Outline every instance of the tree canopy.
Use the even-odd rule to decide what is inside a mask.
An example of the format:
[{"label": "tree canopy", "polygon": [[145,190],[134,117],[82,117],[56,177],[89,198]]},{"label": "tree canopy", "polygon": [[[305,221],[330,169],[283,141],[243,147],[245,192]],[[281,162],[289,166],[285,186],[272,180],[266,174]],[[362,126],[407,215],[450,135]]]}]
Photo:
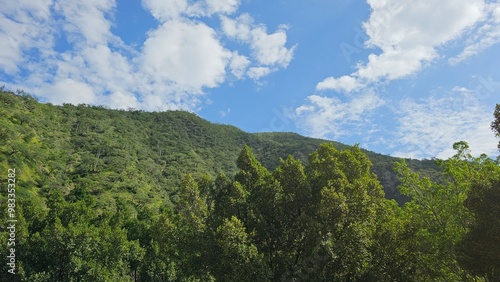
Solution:
[{"label": "tree canopy", "polygon": [[[135,111],[113,111],[95,107],[66,105],[59,107],[38,103],[31,97],[2,94],[1,121],[0,167],[5,173],[10,168],[16,168],[16,274],[12,280],[6,263],[0,264],[0,270],[7,281],[188,281],[498,281],[500,277],[500,164],[486,156],[473,157],[466,142],[454,143],[456,154],[447,160],[438,160],[432,173],[412,169],[410,160],[400,160],[393,165],[399,192],[408,200],[403,203],[387,198],[371,158],[357,146],[348,147],[329,142],[320,143],[303,158],[304,151],[283,148],[272,135],[257,135],[257,139],[230,127],[222,126],[228,135],[214,132],[212,126],[187,113],[147,113]],[[271,149],[300,152],[277,158],[274,169],[263,164],[259,158],[275,156],[256,152],[264,149],[258,145],[267,144]],[[0,228],[0,245],[7,246],[10,232],[7,228]],[[0,205],[6,208],[8,201],[7,191],[2,187]],[[9,219],[5,208],[0,214],[2,225]],[[6,258],[10,250],[4,247],[0,251],[0,257]],[[228,147],[239,145],[234,155]],[[232,141],[223,143],[219,134]],[[177,140],[193,142],[181,146]],[[232,157],[232,168],[224,163]]]}]

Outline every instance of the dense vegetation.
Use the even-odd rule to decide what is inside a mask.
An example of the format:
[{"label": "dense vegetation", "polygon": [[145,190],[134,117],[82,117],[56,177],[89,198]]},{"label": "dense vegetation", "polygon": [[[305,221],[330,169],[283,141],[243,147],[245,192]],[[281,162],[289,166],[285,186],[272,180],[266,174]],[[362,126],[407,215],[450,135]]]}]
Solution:
[{"label": "dense vegetation", "polygon": [[[59,106],[38,103],[35,99],[21,91],[17,95],[0,89],[0,114],[2,149],[1,169],[7,169],[7,164],[26,170],[26,180],[29,187],[59,186],[66,193],[80,185],[87,186],[92,194],[100,194],[107,207],[109,198],[119,196],[145,203],[160,201],[176,201],[176,194],[183,174],[192,173],[196,178],[206,173],[213,177],[222,172],[231,176],[237,172],[235,160],[244,144],[250,146],[261,163],[272,172],[279,164],[279,159],[291,155],[307,164],[309,154],[316,150],[324,140],[303,137],[293,133],[266,133],[248,134],[232,126],[212,124],[190,113],[180,111],[154,112],[109,110],[102,107],[66,104]],[[398,159],[364,150],[374,164],[372,170],[378,177],[388,198],[395,198],[401,203],[405,200],[396,189],[398,182],[392,167]],[[405,160],[413,170],[429,176],[435,176],[438,169],[432,160]],[[338,150],[348,148],[344,144],[332,142]]]},{"label": "dense vegetation", "polygon": [[[60,107],[40,103],[28,96],[2,92],[0,96],[0,169],[6,177],[15,177],[16,231],[16,276],[8,274],[9,266],[2,262],[0,269],[4,279],[32,281],[500,281],[500,165],[486,156],[472,157],[465,142],[455,143],[456,156],[444,161],[436,161],[439,169],[414,161],[397,161],[394,168],[399,190],[411,201],[401,205],[385,197],[380,180],[381,171],[393,178],[384,168],[395,159],[365,153],[358,148],[301,137],[293,134],[247,134],[231,126],[214,125],[185,112],[150,113],[137,111],[113,111],[98,107],[65,105]],[[7,185],[2,185],[1,198],[0,258],[7,258],[9,230],[4,226],[8,219]],[[377,174],[370,158],[375,162],[383,159]]]}]

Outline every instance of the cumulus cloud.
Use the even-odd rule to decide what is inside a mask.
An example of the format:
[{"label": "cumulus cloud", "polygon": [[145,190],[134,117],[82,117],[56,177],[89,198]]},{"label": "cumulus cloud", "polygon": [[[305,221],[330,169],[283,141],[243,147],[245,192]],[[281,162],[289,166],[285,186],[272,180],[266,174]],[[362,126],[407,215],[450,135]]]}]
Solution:
[{"label": "cumulus cloud", "polygon": [[231,53],[222,46],[215,36],[215,30],[202,23],[195,23],[183,21],[174,20],[166,22],[159,28],[149,33],[149,37],[144,44],[143,53],[141,60],[143,71],[152,76],[157,81],[161,81],[177,84],[182,90],[194,92],[200,92],[202,87],[215,87],[224,80],[225,74],[225,67],[231,57]]},{"label": "cumulus cloud", "polygon": [[107,105],[111,108],[118,109],[135,109],[139,107],[140,106],[139,102],[135,96],[133,94],[129,93],[124,93],[120,91],[117,91],[103,97],[102,98],[101,104]]},{"label": "cumulus cloud", "polygon": [[43,93],[47,93],[43,96],[48,102],[56,104],[70,103],[77,104],[83,103],[84,104],[94,104],[98,98],[97,97],[92,88],[92,87],[85,83],[81,82],[68,78],[66,79],[58,80],[53,83],[49,85],[44,86]]},{"label": "cumulus cloud", "polygon": [[347,101],[342,101],[338,98],[315,95],[308,96],[308,103],[295,109],[295,116],[298,127],[306,131],[308,135],[319,138],[335,139],[341,136],[353,134],[362,129],[365,130],[369,128],[371,123],[370,120],[371,116],[376,109],[386,104],[382,99],[373,93],[369,92],[356,97],[354,97]]},{"label": "cumulus cloud", "polygon": [[80,65],[81,69],[73,69],[69,72],[71,77],[77,74],[80,70],[86,76],[81,78],[93,85],[96,90],[100,92],[110,91],[112,92],[121,91],[125,88],[132,88],[136,80],[130,75],[136,71],[134,67],[124,55],[116,51],[112,51],[110,47],[104,44],[100,44],[92,47],[85,47],[75,58],[81,62],[68,62],[68,66]]},{"label": "cumulus cloud", "polygon": [[272,34],[267,34],[265,27],[261,26],[253,29],[251,35],[252,33],[252,38],[251,47],[254,52],[254,54],[259,63],[265,65],[277,65],[285,67],[287,66],[293,57],[293,53],[295,48],[287,49],[285,45],[287,38],[285,31],[281,29]]},{"label": "cumulus cloud", "polygon": [[251,42],[251,33],[253,22],[253,18],[248,14],[243,14],[238,17],[234,19],[227,17],[221,17],[222,30],[227,36],[232,37],[241,41],[246,42]]},{"label": "cumulus cloud", "polygon": [[339,78],[336,78],[330,77],[319,83],[318,82],[317,89],[320,90],[326,90],[326,89],[339,91],[340,92],[344,90],[348,92],[356,91],[362,87],[362,84],[356,79],[350,76],[343,76]]},{"label": "cumulus cloud", "polygon": [[207,5],[210,13],[217,13],[230,14],[236,11],[239,5],[240,0],[206,0]]},{"label": "cumulus cloud", "polygon": [[387,0],[367,0],[372,10],[368,20],[363,23],[364,30],[368,36],[365,46],[380,50],[380,54],[369,54],[367,63],[358,65],[356,71],[349,75],[338,78],[330,77],[317,84],[317,90],[332,90],[350,92],[359,90],[365,85],[385,80],[392,80],[409,76],[418,72],[424,66],[439,56],[438,48],[462,35],[482,18],[484,14],[485,6],[482,0],[443,0],[437,5],[435,1]]},{"label": "cumulus cloud", "polygon": [[188,9],[188,4],[187,0],[171,0],[167,1],[159,0],[142,0],[142,3],[145,8],[150,11],[153,16],[158,20],[163,22],[169,20],[178,18]]},{"label": "cumulus cloud", "polygon": [[233,52],[230,60],[230,66],[229,64],[232,73],[236,78],[240,79],[244,77],[247,68],[250,63],[250,60],[245,56],[238,54],[238,52]]},{"label": "cumulus cloud", "polygon": [[[265,25],[255,24],[250,15],[234,16],[238,19],[249,18],[249,40],[241,40],[232,35],[227,35],[223,25],[223,19],[230,19],[240,6],[240,0],[201,0],[197,1],[179,0],[164,1],[156,0],[143,0],[142,5],[157,21],[157,26],[150,29],[142,45],[130,46],[124,43],[120,37],[113,33],[114,17],[117,6],[116,0],[63,1],[45,0],[36,1],[20,0],[3,3],[0,15],[0,74],[5,74],[6,79],[0,77],[0,82],[14,88],[22,88],[52,103],[59,104],[67,102],[74,103],[103,104],[115,108],[138,108],[148,110],[184,109],[197,110],[204,101],[205,89],[218,87],[231,76],[237,79],[258,79],[280,68],[286,67],[292,58],[293,50],[286,48],[286,30],[282,27],[274,33],[268,35]],[[241,54],[224,46],[228,39],[249,45],[252,54]],[[210,26],[202,17],[214,17],[221,20],[218,27],[216,21],[210,20]],[[64,46],[64,51],[58,45],[61,41]]]},{"label": "cumulus cloud", "polygon": [[280,68],[286,68],[292,59],[296,46],[289,48],[286,47],[287,38],[286,31],[286,26],[281,26],[274,33],[268,34],[265,26],[261,24],[255,24],[253,18],[248,14],[243,14],[235,18],[221,17],[221,22],[222,30],[226,36],[233,38],[242,43],[248,44],[252,52],[252,56],[256,62],[256,66],[250,68],[247,74],[251,78],[256,79]]},{"label": "cumulus cloud", "polygon": [[482,106],[472,92],[465,88],[454,88],[458,95],[441,98],[432,97],[419,101],[408,99],[402,100],[398,107],[398,121],[399,125],[394,140],[398,146],[402,146],[406,149],[395,152],[395,156],[416,158],[433,157],[445,159],[455,154],[452,148],[453,143],[460,141],[467,141],[472,151],[476,155],[484,153],[491,156],[495,155],[497,141],[490,127],[492,117],[493,107]]},{"label": "cumulus cloud", "polygon": [[257,80],[262,77],[267,75],[267,74],[271,73],[272,70],[270,68],[266,67],[252,67],[248,70],[247,74],[249,77],[255,80]]},{"label": "cumulus cloud", "polygon": [[[470,48],[480,50],[476,44],[489,47],[481,41],[491,42],[493,28],[486,28],[485,21],[491,23],[496,17],[496,9],[482,0],[447,0],[438,2],[427,0],[421,1],[399,0],[366,0],[371,8],[371,13],[367,21],[363,22],[363,29],[367,36],[364,45],[375,50],[364,63],[358,63],[354,72],[336,77],[327,77],[316,85],[317,91],[332,90],[339,93],[359,93],[358,97],[352,96],[344,97],[349,101],[343,102],[336,98],[314,95],[308,97],[308,102],[296,109],[299,127],[313,136],[337,138],[359,128],[361,124],[370,125],[363,128],[367,133],[378,126],[372,124],[374,110],[386,103],[374,94],[367,94],[381,83],[414,75],[438,58],[443,56],[442,52],[449,44],[472,34]],[[401,156],[420,157],[436,156],[444,157],[453,143],[462,139],[470,140],[474,149],[483,150],[491,143],[491,139],[485,139],[489,124],[482,108],[469,97],[472,91],[463,87],[456,87],[452,101],[431,99],[417,102],[408,99],[396,107],[400,116],[398,120],[400,126],[396,137],[387,146],[406,146],[408,150],[396,152]],[[447,110],[449,103],[455,104],[464,102],[465,112]],[[471,131],[470,135],[465,136],[459,135],[460,127],[466,132]],[[490,142],[482,148],[478,140]],[[481,27],[488,32],[477,32]],[[486,39],[480,34],[489,34]],[[468,52],[466,47],[462,56]],[[354,103],[364,106],[358,108]],[[457,94],[463,99],[458,101]]]}]

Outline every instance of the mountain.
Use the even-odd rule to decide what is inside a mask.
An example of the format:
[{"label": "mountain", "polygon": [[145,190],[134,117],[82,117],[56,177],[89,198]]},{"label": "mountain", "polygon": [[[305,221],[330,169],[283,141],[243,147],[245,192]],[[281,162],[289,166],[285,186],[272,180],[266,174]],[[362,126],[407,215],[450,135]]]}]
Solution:
[{"label": "mountain", "polygon": [[[494,215],[500,211],[498,203],[500,172],[498,163],[484,156],[477,158],[470,156],[466,141],[454,144],[457,155],[439,163],[440,171],[431,160],[393,163],[399,159],[332,142],[305,137],[292,133],[246,133],[232,126],[213,124],[191,113],[179,111],[153,112],[111,110],[104,107],[42,104],[28,94],[0,91],[0,167],[4,177],[0,203],[5,209],[0,216],[0,244],[10,248],[0,248],[0,256],[9,262],[0,265],[0,272],[15,275],[1,281],[337,281],[478,281],[498,281],[498,234],[500,223]],[[406,198],[399,196],[398,188]]]},{"label": "mountain", "polygon": [[[276,168],[280,159],[291,155],[307,164],[309,154],[318,148],[321,143],[330,142],[339,150],[350,147],[341,143],[305,137],[294,133],[247,133],[233,126],[211,123],[191,113],[182,111],[148,112],[133,110],[113,110],[97,106],[65,104],[61,106],[40,103],[34,98],[21,91],[16,94],[1,90],[0,95],[0,141],[0,168],[4,171],[13,166],[21,172],[18,185],[26,188],[23,193],[38,193],[55,187],[66,194],[77,188],[85,189],[94,195],[99,195],[100,203],[104,208],[110,199],[121,197],[139,204],[159,204],[166,201],[169,205],[177,202],[177,188],[183,175],[190,173],[199,178],[206,174],[214,176],[221,172],[232,177],[237,171],[235,161],[244,144],[251,147],[259,161],[271,172]],[[377,175],[384,188],[387,197],[395,199],[400,203],[404,202],[397,189],[397,179],[392,169],[396,158],[364,150],[373,163],[372,171]],[[422,175],[435,176],[439,169],[432,160],[407,160],[408,166]]]}]

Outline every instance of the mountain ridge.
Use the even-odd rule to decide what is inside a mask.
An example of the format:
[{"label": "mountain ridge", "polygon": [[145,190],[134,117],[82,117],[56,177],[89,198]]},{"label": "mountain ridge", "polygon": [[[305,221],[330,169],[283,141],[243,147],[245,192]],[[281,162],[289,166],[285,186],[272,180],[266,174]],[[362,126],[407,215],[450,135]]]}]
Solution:
[{"label": "mountain ridge", "polygon": [[[247,133],[234,126],[212,123],[193,113],[182,111],[148,112],[133,110],[113,110],[98,106],[65,104],[58,106],[42,103],[21,91],[17,94],[1,90],[0,97],[0,118],[5,126],[1,133],[3,141],[1,162],[6,166],[15,166],[29,170],[30,179],[26,179],[30,186],[45,189],[56,186],[67,193],[79,187],[92,187],[93,193],[103,195],[103,202],[118,195],[129,198],[127,193],[141,196],[135,200],[147,202],[161,200],[176,202],[176,189],[183,174],[191,173],[199,178],[207,173],[213,177],[222,172],[233,177],[237,170],[235,161],[242,147],[246,144],[253,149],[256,157],[270,172],[278,166],[280,159],[291,155],[307,164],[309,154],[318,148],[321,143],[327,142],[342,150],[351,146],[337,142],[307,137],[291,132]],[[362,149],[373,163],[372,172],[376,174],[383,186],[387,197],[402,203],[407,199],[401,197],[397,188],[397,179],[392,169],[394,162],[401,159]],[[408,166],[424,175],[432,176],[439,170],[432,160],[407,160]]]}]

